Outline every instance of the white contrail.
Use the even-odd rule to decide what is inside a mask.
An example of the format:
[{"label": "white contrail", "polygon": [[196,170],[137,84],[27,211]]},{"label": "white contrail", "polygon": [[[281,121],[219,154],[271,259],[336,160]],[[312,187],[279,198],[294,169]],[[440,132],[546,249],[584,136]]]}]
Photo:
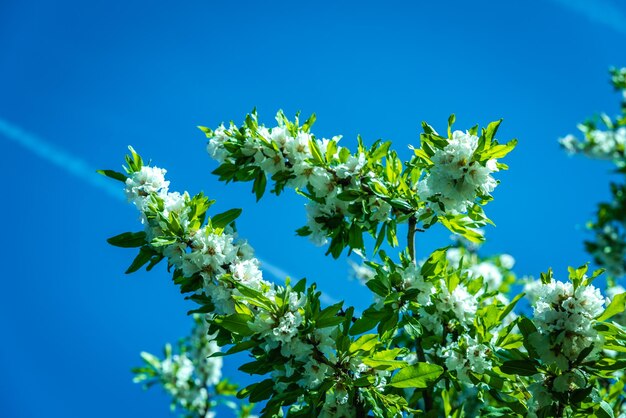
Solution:
[{"label": "white contrail", "polygon": [[[295,276],[289,274],[285,271],[279,267],[274,265],[266,260],[257,257],[261,264],[262,270],[267,272],[275,278],[284,282],[286,277],[290,277],[291,279],[295,279]],[[320,301],[326,304],[335,304],[340,301],[330,296],[323,292],[320,297]]]},{"label": "white contrail", "polygon": [[[104,191],[110,196],[120,200],[126,200],[121,187],[115,185],[113,181],[97,173],[89,164],[78,157],[70,154],[45,140],[14,125],[0,118],[0,134],[12,141],[20,145],[45,160],[63,169],[71,174]],[[264,270],[277,279],[284,282],[286,277],[293,277],[280,268],[263,259],[261,262]],[[339,302],[336,299],[322,292],[321,301],[327,304],[333,304]]]},{"label": "white contrail", "polygon": [[81,159],[62,150],[54,145],[31,133],[27,132],[16,126],[0,118],[0,133],[8,139],[22,146],[47,161],[54,164],[77,177],[102,190],[111,196],[120,200],[124,200],[125,198],[121,187],[117,186],[110,180],[99,174],[87,163]]},{"label": "white contrail", "polygon": [[551,0],[566,8],[585,16],[592,21],[609,27],[619,33],[626,35],[626,13],[610,0]]}]

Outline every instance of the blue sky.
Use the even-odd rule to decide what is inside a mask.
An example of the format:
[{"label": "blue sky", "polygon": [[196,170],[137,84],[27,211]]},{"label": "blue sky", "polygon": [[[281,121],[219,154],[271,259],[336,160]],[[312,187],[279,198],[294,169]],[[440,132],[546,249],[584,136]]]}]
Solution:
[{"label": "blue sky", "polygon": [[[140,350],[158,351],[163,344],[186,334],[192,322],[184,315],[188,308],[164,271],[122,275],[134,254],[106,245],[106,237],[139,227],[135,210],[92,174],[96,168],[119,168],[128,143],[168,171],[174,189],[205,192],[217,200],[216,212],[237,206],[245,209],[238,226],[262,258],[295,276],[317,281],[329,295],[363,307],[370,301],[367,292],[345,278],[349,269],[345,261],[333,261],[292,231],[304,224],[303,200],[291,194],[255,203],[248,184],[222,185],[209,172],[217,166],[204,152],[204,138],[195,125],[215,126],[231,119],[238,121],[256,105],[262,119],[271,124],[275,110],[316,112],[319,118],[314,130],[318,136],[344,135],[343,145],[352,146],[359,132],[369,144],[378,138],[391,139],[402,156],[409,157],[408,144],[416,144],[422,119],[443,130],[449,113],[456,113],[458,129],[505,118],[499,136],[503,141],[517,136],[520,145],[506,160],[512,169],[499,175],[501,182],[486,210],[498,227],[488,229],[484,253],[510,252],[517,260],[516,272],[535,275],[551,266],[563,278],[568,265],[580,265],[589,259],[582,249],[583,227],[598,202],[609,197],[610,164],[567,156],[557,146],[556,139],[574,130],[577,122],[599,111],[618,112],[618,97],[608,86],[607,67],[624,65],[623,46],[626,39],[626,7],[616,1],[436,2],[387,2],[385,8],[374,2],[262,3],[190,1],[179,3],[129,2],[27,1],[0,1],[0,118],[1,164],[5,169],[5,190],[0,211],[4,229],[4,272],[0,292],[0,415],[10,417],[169,417],[168,400],[160,391],[144,392],[131,382],[130,368],[138,364]],[[421,255],[448,242],[448,234],[440,229],[417,237]],[[237,358],[226,367],[225,373],[236,375]]]}]

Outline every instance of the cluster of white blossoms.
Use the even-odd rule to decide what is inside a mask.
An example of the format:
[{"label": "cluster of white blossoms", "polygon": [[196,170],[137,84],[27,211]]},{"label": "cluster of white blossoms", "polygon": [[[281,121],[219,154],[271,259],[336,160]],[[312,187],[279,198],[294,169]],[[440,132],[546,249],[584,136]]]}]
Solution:
[{"label": "cluster of white blossoms", "polygon": [[189,354],[195,361],[196,373],[205,386],[213,386],[218,384],[222,377],[221,371],[223,363],[222,357],[210,357],[221,350],[212,336],[208,334],[208,324],[204,315],[194,315],[194,319],[196,323],[192,333]]},{"label": "cluster of white blossoms", "polygon": [[533,307],[534,313],[533,321],[537,328],[537,332],[533,333],[529,338],[544,364],[557,366],[560,370],[565,371],[570,368],[570,363],[577,360],[582,351],[594,344],[596,352],[601,347],[599,334],[594,328],[594,319],[603,312],[605,300],[598,289],[592,286],[578,286],[575,290],[572,283],[565,283],[553,280],[547,284],[544,284],[537,289],[537,298]]},{"label": "cluster of white blossoms", "polygon": [[202,386],[200,382],[193,379],[194,366],[192,360],[184,354],[178,355],[178,354],[166,359],[161,362],[161,378],[165,389],[175,401],[179,405],[186,410],[197,411],[204,417],[210,417],[215,416],[213,412],[208,410],[209,394],[206,388]]},{"label": "cluster of white blossoms", "polygon": [[[483,286],[475,296],[479,296],[486,292],[500,291],[493,297],[504,304],[508,304],[509,301],[504,292],[502,287],[505,282],[505,277],[511,274],[511,270],[515,264],[515,260],[510,254],[501,254],[497,256],[486,258],[481,258],[475,251],[475,249],[469,249],[468,249],[465,243],[463,246],[449,248],[446,253],[446,257],[451,268],[456,269],[461,269],[461,274],[466,274],[470,280],[482,278]],[[510,284],[511,279],[507,278],[506,284]]]},{"label": "cluster of white blossoms", "polygon": [[434,284],[424,279],[421,274],[420,269],[416,265],[411,263],[405,268],[400,270],[399,272],[402,278],[402,286],[403,290],[415,289],[419,291],[417,298],[418,303],[423,306],[430,305],[431,303],[431,296],[437,292]]},{"label": "cluster of white blossoms", "polygon": [[437,354],[444,359],[446,367],[451,371],[455,371],[459,381],[469,384],[471,383],[468,373],[472,372],[482,374],[491,369],[493,363],[489,360],[491,351],[487,345],[479,343],[473,338],[467,335],[460,337],[458,341],[453,342],[439,349]]},{"label": "cluster of white blossoms", "polygon": [[495,159],[488,160],[484,165],[473,159],[478,143],[479,137],[460,131],[454,131],[446,146],[442,149],[437,149],[431,159],[434,165],[418,184],[418,194],[421,199],[434,202],[430,207],[437,213],[443,213],[454,214],[465,213],[474,203],[477,197],[490,195],[497,185],[497,181],[490,174],[498,170]]},{"label": "cluster of white blossoms", "polygon": [[[284,186],[300,190],[309,190],[314,197],[306,206],[307,218],[311,241],[317,245],[324,245],[327,241],[325,221],[334,217],[348,215],[348,208],[352,202],[340,199],[338,195],[347,190],[363,191],[363,182],[374,174],[364,169],[367,162],[366,156],[361,152],[351,156],[347,149],[336,145],[341,137],[336,136],[331,139],[318,139],[313,135],[299,128],[295,136],[283,123],[271,128],[260,126],[253,132],[247,126],[240,129],[233,125],[228,128],[221,126],[213,131],[207,146],[208,153],[219,162],[236,165],[242,169],[239,151],[247,159],[244,165],[250,167],[258,167],[270,176],[285,179]],[[385,221],[390,217],[392,206],[383,199],[375,195],[363,197],[371,214],[370,219],[378,222]],[[321,164],[315,160],[311,149],[312,143],[320,155],[325,156],[326,164]],[[244,129],[245,141],[236,141]]]},{"label": "cluster of white blossoms", "polygon": [[[285,361],[275,365],[273,375],[277,389],[286,390],[296,373],[302,377],[294,382],[302,388],[315,389],[335,372],[332,365],[337,362],[334,338],[330,337],[338,326],[303,332],[306,295],[264,281],[258,259],[254,258],[252,248],[244,241],[238,240],[230,227],[215,230],[209,224],[193,230],[187,228],[190,222],[179,222],[182,229],[182,238],[173,243],[156,247],[169,261],[187,277],[199,274],[203,279],[203,287],[196,292],[209,297],[214,305],[214,314],[227,315],[235,313],[235,299],[252,311],[253,320],[247,324],[260,341],[258,345],[268,351],[279,347]],[[186,205],[191,200],[186,196],[168,192],[168,182],[163,179],[164,170],[144,166],[139,172],[132,174],[127,181],[126,193],[142,213],[142,220],[146,225],[148,236],[157,237],[166,227],[164,219],[164,207],[161,203],[179,196],[184,204],[168,205],[169,211],[176,210],[179,218],[184,218],[188,212]],[[266,309],[246,302],[239,290],[227,280],[233,280],[260,293],[271,302],[280,300],[275,309]],[[179,363],[185,362],[181,355]]]},{"label": "cluster of white blossoms", "polygon": [[232,230],[228,228],[220,232],[215,231],[209,226],[204,226],[196,230],[189,230],[189,207],[190,199],[187,193],[168,192],[169,182],[164,179],[165,170],[155,167],[143,166],[140,171],[133,173],[126,181],[126,194],[140,211],[148,240],[161,235],[167,226],[171,214],[175,212],[177,221],[184,232],[185,239],[163,246],[154,247],[167,257],[170,263],[181,270],[185,276],[189,277],[197,273],[203,277],[205,290],[214,301],[217,314],[230,314],[235,312],[233,296],[238,295],[238,291],[231,288],[218,279],[227,273],[243,284],[259,291],[271,287],[269,282],[263,280],[258,261],[253,255],[253,249],[243,240],[237,240]]},{"label": "cluster of white blossoms", "polygon": [[146,381],[158,381],[172,398],[173,403],[204,418],[212,418],[214,413],[211,409],[210,389],[219,383],[221,377],[222,357],[210,357],[220,350],[212,335],[207,335],[208,329],[204,316],[194,315],[195,325],[191,336],[180,343],[179,353],[173,355],[171,345],[167,344],[165,348],[165,358],[161,360],[155,356],[145,352],[140,354],[150,369],[138,368],[134,381],[138,383]]},{"label": "cluster of white blossoms", "polygon": [[469,293],[464,285],[460,284],[456,286],[452,292],[450,292],[445,282],[441,279],[439,291],[433,292],[430,302],[419,307],[419,321],[424,328],[435,335],[440,336],[444,334],[444,327],[453,327],[457,324],[463,328],[468,328],[473,322],[478,306],[475,296]]},{"label": "cluster of white blossoms", "polygon": [[559,142],[569,154],[582,153],[592,158],[618,161],[624,159],[626,144],[626,127],[620,127],[614,130],[602,130],[594,129],[586,131],[584,140],[580,140],[571,134],[559,139]]}]

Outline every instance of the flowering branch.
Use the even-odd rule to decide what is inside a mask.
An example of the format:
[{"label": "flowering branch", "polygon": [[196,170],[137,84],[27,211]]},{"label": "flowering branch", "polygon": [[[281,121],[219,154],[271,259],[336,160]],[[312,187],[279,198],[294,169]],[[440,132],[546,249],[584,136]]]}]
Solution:
[{"label": "flowering branch", "polygon": [[216,172],[225,181],[254,181],[253,189],[260,199],[270,174],[277,194],[286,186],[296,188],[319,213],[309,219],[306,234],[332,239],[328,252],[336,257],[345,249],[363,249],[363,231],[377,238],[376,251],[384,239],[396,245],[396,225],[409,222],[407,247],[396,262],[382,250],[367,265],[372,271],[365,283],[376,299],[355,321],[352,307],[344,308],[342,302],[322,308],[315,284],[308,286],[304,280],[282,287],[265,280],[250,245],[235,234],[234,222],[242,212],[235,208],[209,217],[207,213],[213,202],[201,194],[170,192],[164,169],[144,165],[141,157],[131,148],[125,174],[105,170],[103,174],[123,182],[130,201],[139,209],[144,231],[121,234],[108,240],[115,246],[140,248],[127,273],[145,266],[149,270],[165,259],[180,290],[199,306],[191,312],[205,314],[213,340],[229,354],[246,351],[253,359],[239,369],[260,377],[258,381],[239,391],[238,397],[265,403],[261,415],[344,417],[368,416],[393,417],[403,414],[509,416],[608,416],[624,403],[624,397],[607,385],[607,378],[621,379],[622,355],[612,360],[607,351],[626,352],[626,328],[609,320],[624,310],[626,294],[617,294],[607,307],[591,283],[597,274],[586,277],[586,266],[570,270],[570,283],[557,282],[550,273],[543,275],[533,302],[534,315],[531,319],[513,312],[523,293],[509,299],[508,291],[514,280],[511,256],[483,260],[465,246],[436,250],[422,262],[417,262],[413,241],[418,221],[426,228],[437,221],[469,240],[481,240],[482,234],[473,228],[490,222],[481,209],[497,184],[490,173],[507,167],[496,161],[513,149],[514,141],[501,146],[493,139],[500,122],[492,123],[477,136],[478,127],[464,133],[450,129],[455,119],[451,116],[446,138],[424,123],[421,147],[409,161],[402,163],[386,143],[377,143],[367,150],[360,141],[356,155],[337,145],[336,140],[319,140],[310,134],[311,118],[301,127],[279,115],[279,126],[270,130],[258,125],[255,114],[247,116],[245,126],[207,130],[210,152],[222,161]]}]

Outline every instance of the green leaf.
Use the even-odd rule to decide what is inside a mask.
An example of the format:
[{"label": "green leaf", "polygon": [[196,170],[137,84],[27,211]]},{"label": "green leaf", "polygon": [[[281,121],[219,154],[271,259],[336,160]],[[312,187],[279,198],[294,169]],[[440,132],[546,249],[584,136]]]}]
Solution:
[{"label": "green leaf", "polygon": [[462,217],[446,217],[440,216],[438,219],[442,224],[452,232],[458,234],[462,236],[471,242],[476,243],[480,243],[484,241],[484,236],[478,231],[467,227]]},{"label": "green leaf", "polygon": [[338,149],[338,146],[336,141],[334,140],[330,140],[327,145],[326,154],[325,153],[327,162],[328,161],[332,161],[337,153]]},{"label": "green leaf", "polygon": [[483,161],[491,159],[497,159],[505,157],[508,153],[514,149],[518,142],[517,139],[513,139],[506,144],[495,145],[480,155],[480,160]]},{"label": "green leaf", "polygon": [[368,308],[363,314],[352,326],[349,332],[350,335],[358,335],[371,329],[379,323],[381,319],[385,317],[385,312],[381,312],[377,311],[373,308]]},{"label": "green leaf", "polygon": [[403,327],[404,330],[411,338],[416,339],[422,336],[422,327],[420,322],[416,318],[409,316],[405,316],[406,323]]},{"label": "green leaf", "polygon": [[213,132],[210,128],[203,126],[197,126],[197,128],[201,130],[205,135],[208,138],[212,138],[213,136]]},{"label": "green leaf", "polygon": [[489,123],[485,131],[484,138],[485,136],[485,148],[489,148],[493,139],[494,139],[498,129],[502,121],[502,119],[500,119],[500,120]]},{"label": "green leaf", "polygon": [[449,139],[450,138],[452,138],[452,127],[455,122],[456,119],[455,114],[451,114],[448,119],[448,130],[447,130]]},{"label": "green leaf", "polygon": [[302,126],[302,130],[307,133],[310,132],[310,128],[312,127],[316,120],[316,115],[314,112],[305,122]]},{"label": "green leaf", "polygon": [[414,151],[415,155],[425,163],[429,165],[432,165],[433,163],[428,154],[422,149],[414,149]]},{"label": "green leaf", "polygon": [[321,311],[319,313],[315,322],[317,328],[323,328],[340,324],[344,318],[336,314],[341,310],[343,305],[343,301],[327,307]]},{"label": "green leaf", "polygon": [[609,404],[605,401],[601,401],[598,408],[595,412],[596,417],[601,418],[614,418],[614,413],[612,409]]},{"label": "green leaf", "polygon": [[221,327],[236,334],[244,336],[250,336],[255,333],[249,328],[248,323],[249,322],[253,321],[253,317],[249,315],[241,314],[231,314],[231,315],[220,317],[216,317],[214,320],[215,323]]},{"label": "green leaf", "polygon": [[373,368],[381,370],[394,370],[403,367],[405,367],[409,364],[405,361],[399,360],[382,360],[376,359],[369,357],[371,358],[363,358],[363,363]]},{"label": "green leaf", "polygon": [[396,357],[402,353],[404,349],[398,348],[393,349],[385,350],[374,353],[373,355],[369,357],[363,358],[363,363],[369,366],[377,369],[388,370],[394,370],[408,365],[407,361],[397,360],[396,361]]},{"label": "green leaf", "polygon": [[371,161],[377,161],[381,159],[386,156],[389,149],[392,143],[388,141],[383,143],[375,150],[374,150],[370,156]]},{"label": "green leaf", "polygon": [[122,173],[117,172],[112,170],[96,170],[96,172],[107,177],[124,182],[128,179],[128,177]]},{"label": "green leaf", "polygon": [[365,334],[360,337],[350,345],[349,350],[350,353],[354,353],[360,350],[365,351],[369,351],[375,347],[379,342],[377,334]]},{"label": "green leaf", "polygon": [[514,299],[509,303],[501,313],[498,320],[502,321],[514,308],[517,303],[525,294],[526,293],[521,293],[517,295],[516,295]]},{"label": "green leaf", "polygon": [[272,396],[274,389],[274,383],[272,379],[266,379],[256,384],[249,394],[249,400],[252,402],[259,402],[268,399]]},{"label": "green leaf", "polygon": [[317,141],[311,138],[309,141],[309,146],[314,160],[320,165],[324,165],[325,159],[324,161],[324,156],[323,156],[318,144]]},{"label": "green leaf", "polygon": [[426,388],[434,384],[444,371],[442,367],[438,365],[421,362],[401,369],[391,378],[389,385],[398,388]]},{"label": "green leaf", "polygon": [[131,172],[136,172],[140,171],[143,165],[143,161],[142,159],[132,146],[129,145],[128,148],[131,153],[132,159],[127,157],[127,161],[131,170]]},{"label": "green leaf", "polygon": [[383,223],[378,233],[378,236],[376,240],[373,252],[375,254],[377,253],[380,247],[384,241],[386,234],[386,223]]},{"label": "green leaf", "polygon": [[211,225],[215,228],[224,228],[238,218],[242,212],[243,209],[237,208],[235,209],[231,209],[227,211],[214,216],[211,219]]},{"label": "green leaf", "polygon": [[253,185],[253,189],[255,193],[256,197],[256,200],[259,201],[264,194],[266,187],[267,181],[266,174],[261,170],[260,169],[254,181]]},{"label": "green leaf", "polygon": [[146,233],[143,231],[139,232],[126,232],[110,238],[106,240],[111,245],[124,248],[131,248],[140,247],[146,243]]},{"label": "green leaf", "polygon": [[141,247],[139,254],[136,257],[126,271],[125,274],[129,274],[134,272],[140,269],[144,265],[150,261],[151,257],[155,254],[153,250],[146,246]]},{"label": "green leaf", "polygon": [[626,308],[626,292],[615,296],[609,305],[605,310],[604,313],[597,318],[598,321],[605,321],[610,318],[617,314],[624,312]]},{"label": "green leaf", "polygon": [[349,230],[348,237],[349,237],[348,242],[351,248],[356,249],[363,249],[364,245],[361,228],[355,223],[352,224]]},{"label": "green leaf", "polygon": [[503,373],[511,375],[530,376],[538,373],[535,365],[531,361],[521,360],[510,360],[503,363],[500,367],[500,369]]},{"label": "green leaf", "polygon": [[424,263],[421,268],[421,275],[426,278],[434,277],[440,275],[443,271],[445,267],[446,260],[446,252],[449,247],[439,249],[435,250]]},{"label": "green leaf", "polygon": [[353,201],[357,199],[363,195],[363,192],[359,190],[345,190],[338,194],[337,197],[339,200],[346,201]]}]

